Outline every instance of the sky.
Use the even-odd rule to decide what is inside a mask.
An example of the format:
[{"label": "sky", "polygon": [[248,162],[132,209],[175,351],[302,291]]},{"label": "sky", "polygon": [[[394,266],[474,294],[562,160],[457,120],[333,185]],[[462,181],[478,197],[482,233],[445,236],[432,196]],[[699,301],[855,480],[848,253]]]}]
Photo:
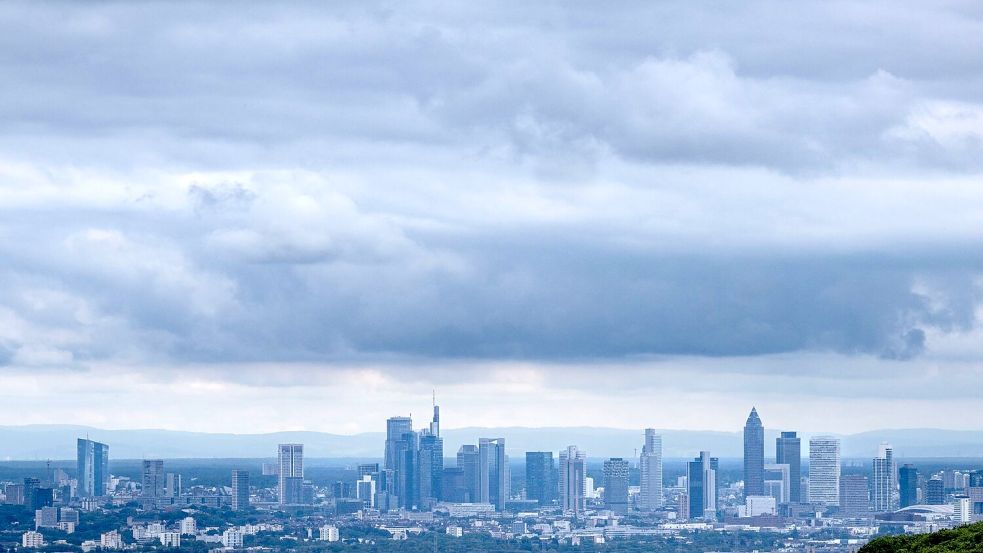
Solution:
[{"label": "sky", "polygon": [[913,2],[748,2],[370,2],[3,2],[0,16],[0,425],[69,423],[111,428],[158,428],[246,433],[301,429],[345,433],[382,430],[386,416],[427,413],[435,389],[446,426],[573,426],[737,430],[754,404],[767,427],[843,433],[907,426],[978,430],[983,374],[983,5],[972,1]]}]

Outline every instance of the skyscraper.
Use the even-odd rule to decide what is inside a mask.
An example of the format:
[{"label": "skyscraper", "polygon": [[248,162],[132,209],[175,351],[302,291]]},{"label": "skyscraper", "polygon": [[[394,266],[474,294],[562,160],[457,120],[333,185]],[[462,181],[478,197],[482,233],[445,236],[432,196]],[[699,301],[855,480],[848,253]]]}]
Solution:
[{"label": "skyscraper", "polygon": [[249,473],[245,470],[232,470],[232,489],[231,504],[232,510],[238,511],[249,508]]},{"label": "skyscraper", "polygon": [[584,452],[578,450],[576,446],[570,445],[566,450],[559,452],[559,474],[560,500],[562,508],[565,512],[570,512],[575,516],[581,515],[586,507],[585,487],[586,469],[586,457]]},{"label": "skyscraper", "polygon": [[165,477],[163,460],[143,460],[142,466],[143,470],[142,479],[142,487],[141,494],[145,497],[165,497]]},{"label": "skyscraper", "polygon": [[553,452],[526,452],[526,499],[538,501],[540,505],[547,505],[553,502],[555,486],[553,481],[554,467]]},{"label": "skyscraper", "polygon": [[302,495],[304,471],[303,454],[303,444],[278,444],[278,455],[279,475],[278,479],[279,493],[279,503],[283,505],[303,503]]},{"label": "skyscraper", "polygon": [[645,440],[639,460],[640,480],[639,504],[640,508],[647,510],[659,509],[663,503],[663,479],[662,438],[654,429],[645,429]]},{"label": "skyscraper", "polygon": [[752,408],[745,425],[744,430],[744,489],[745,497],[752,496],[762,496],[764,492],[764,430],[763,425],[755,408]]},{"label": "skyscraper", "polygon": [[628,491],[630,466],[628,461],[621,458],[612,458],[605,461],[603,467],[604,504],[607,509],[619,514],[626,514],[628,510]]},{"label": "skyscraper", "polygon": [[164,493],[165,497],[177,497],[181,495],[183,486],[182,483],[182,478],[180,474],[172,473],[167,473],[165,477],[165,491]]},{"label": "skyscraper", "polygon": [[109,449],[108,445],[86,439],[78,438],[77,443],[77,492],[80,497],[100,497],[106,495],[109,482],[109,472],[108,465]]},{"label": "skyscraper", "polygon": [[439,434],[439,408],[434,402],[433,411],[433,418],[428,430],[424,430],[419,440],[418,463],[418,476],[419,480],[418,489],[419,500],[418,507],[430,509],[440,500],[443,470],[443,441]]},{"label": "skyscraper", "polygon": [[687,464],[687,496],[689,503],[688,515],[690,519],[697,519],[701,518],[712,519],[716,518],[717,487],[716,476],[716,469],[714,460],[707,451],[702,451],[699,456]]},{"label": "skyscraper", "polygon": [[504,438],[480,438],[478,447],[479,457],[479,484],[480,502],[493,504],[498,511],[504,510],[507,497],[506,480],[507,471]]},{"label": "skyscraper", "polygon": [[926,482],[925,495],[925,499],[924,503],[930,505],[942,505],[945,501],[945,491],[943,481],[937,478],[932,478]]},{"label": "skyscraper", "polygon": [[872,498],[871,498],[873,510],[879,513],[888,512],[894,510],[894,503],[893,498],[896,487],[895,482],[895,470],[892,445],[883,442],[879,447],[878,455],[872,460],[871,483]]},{"label": "skyscraper", "polygon": [[900,491],[900,507],[903,508],[918,504],[918,470],[912,464],[904,464],[898,471],[898,479]]},{"label": "skyscraper", "polygon": [[840,476],[840,440],[830,436],[815,436],[810,439],[809,494],[809,502],[829,506],[839,506]]},{"label": "skyscraper", "polygon": [[465,444],[460,447],[457,456],[457,467],[462,470],[463,490],[463,501],[474,503],[480,502],[479,470],[479,454],[477,445]]},{"label": "skyscraper", "polygon": [[865,476],[856,474],[850,475],[842,475],[840,482],[840,512],[844,515],[854,517],[859,517],[866,516],[869,512],[869,493],[868,480]]},{"label": "skyscraper", "polygon": [[398,458],[397,450],[400,446],[396,443],[403,440],[404,435],[412,431],[412,419],[409,417],[398,416],[387,419],[387,434],[385,448],[384,469],[397,470]]},{"label": "skyscraper", "polygon": [[776,464],[786,464],[789,468],[789,496],[787,501],[790,503],[802,503],[801,484],[802,475],[801,470],[801,441],[795,432],[782,432],[780,436],[776,440]]}]

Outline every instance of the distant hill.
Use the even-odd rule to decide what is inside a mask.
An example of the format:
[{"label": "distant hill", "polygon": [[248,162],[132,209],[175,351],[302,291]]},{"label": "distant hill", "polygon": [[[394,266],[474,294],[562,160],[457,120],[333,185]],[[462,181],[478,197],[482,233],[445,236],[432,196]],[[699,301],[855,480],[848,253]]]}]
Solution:
[{"label": "distant hill", "polygon": [[983,553],[983,522],[959,527],[954,529],[925,534],[892,536],[875,539],[860,549],[860,553],[963,553]]},{"label": "distant hill", "polygon": [[[24,426],[0,426],[0,460],[72,459],[76,455],[75,442],[78,437],[87,437],[110,444],[112,457],[117,459],[150,457],[171,458],[273,458],[278,443],[297,442],[305,444],[307,457],[332,458],[376,458],[382,456],[385,436],[382,432],[342,435],[319,432],[282,432],[263,434],[208,433],[147,429],[139,430],[107,430],[84,426],[62,425],[28,425]],[[634,457],[643,440],[643,430],[588,427],[537,428],[518,427],[444,429],[445,452],[450,458],[463,443],[476,443],[479,437],[504,437],[510,455],[517,459],[527,451],[556,451],[575,443],[591,457]],[[983,457],[983,432],[922,429],[892,429],[842,436],[844,457],[870,458],[881,441],[892,442],[899,457]],[[690,457],[705,449],[722,458],[741,458],[743,444],[741,432],[663,430],[664,453],[667,458]],[[766,434],[766,451],[772,451],[777,431],[768,430]],[[808,456],[808,435],[803,435],[803,455]]]}]

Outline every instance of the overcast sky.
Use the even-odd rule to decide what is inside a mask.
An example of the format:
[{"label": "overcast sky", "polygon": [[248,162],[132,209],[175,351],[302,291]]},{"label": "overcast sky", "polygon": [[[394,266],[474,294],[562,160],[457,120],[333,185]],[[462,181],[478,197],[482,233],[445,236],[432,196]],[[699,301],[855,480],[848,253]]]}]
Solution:
[{"label": "overcast sky", "polygon": [[0,424],[61,423],[241,432],[305,429],[344,433],[381,430],[390,414],[425,414],[435,387],[448,425],[576,425],[736,430],[755,404],[767,427],[845,433],[888,427],[979,428],[983,358],[983,55],[983,5],[977,2],[724,2],[359,2],[345,3],[3,2],[0,13]]}]

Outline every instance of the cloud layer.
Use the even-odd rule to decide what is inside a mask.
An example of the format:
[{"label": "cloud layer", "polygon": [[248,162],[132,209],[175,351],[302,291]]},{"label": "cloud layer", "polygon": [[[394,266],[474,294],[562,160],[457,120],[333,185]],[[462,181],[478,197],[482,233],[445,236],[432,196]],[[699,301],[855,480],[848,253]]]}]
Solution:
[{"label": "cloud layer", "polygon": [[331,5],[244,3],[13,3],[0,6],[0,199],[0,364],[9,378],[45,380],[66,370],[98,374],[108,366],[139,379],[191,367],[217,382],[247,385],[257,365],[339,375],[352,366],[429,385],[439,378],[480,383],[489,362],[564,377],[615,365],[624,376],[697,366],[734,387],[757,366],[771,367],[757,394],[789,390],[798,371],[818,371],[816,356],[844,366],[829,382],[872,363],[899,374],[970,371],[980,357],[978,318],[983,260],[983,165],[983,10],[970,1],[939,5],[806,2],[793,15],[772,2],[751,2],[707,12],[688,2],[630,4],[618,10],[559,2],[457,6],[434,3],[355,2]]}]

